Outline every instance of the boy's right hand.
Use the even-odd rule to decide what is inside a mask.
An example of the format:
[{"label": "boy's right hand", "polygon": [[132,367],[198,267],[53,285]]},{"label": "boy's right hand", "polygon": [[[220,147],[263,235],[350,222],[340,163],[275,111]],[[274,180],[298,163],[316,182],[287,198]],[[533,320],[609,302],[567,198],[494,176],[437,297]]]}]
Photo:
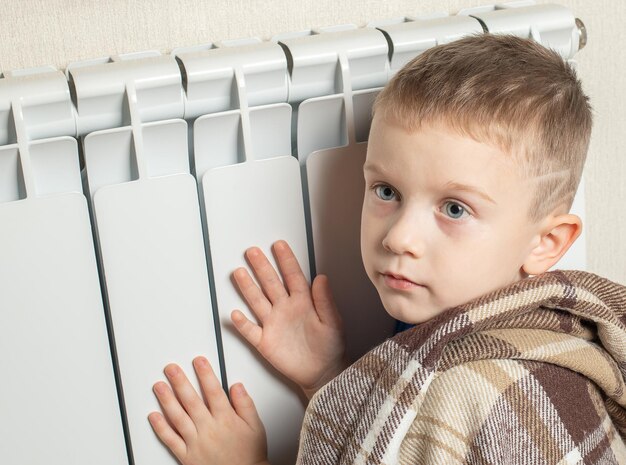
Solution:
[{"label": "boy's right hand", "polygon": [[258,247],[252,247],[246,250],[246,256],[262,289],[259,288],[245,268],[237,268],[233,274],[236,283],[253,313],[259,318],[260,326],[251,321],[239,310],[231,312],[231,319],[240,333],[278,370],[299,385],[310,398],[314,392],[333,378],[345,368],[345,339],[342,320],[333,300],[327,277],[319,274],[310,287],[293,252],[285,241],[276,241],[273,248],[285,285],[281,281],[273,266]]}]

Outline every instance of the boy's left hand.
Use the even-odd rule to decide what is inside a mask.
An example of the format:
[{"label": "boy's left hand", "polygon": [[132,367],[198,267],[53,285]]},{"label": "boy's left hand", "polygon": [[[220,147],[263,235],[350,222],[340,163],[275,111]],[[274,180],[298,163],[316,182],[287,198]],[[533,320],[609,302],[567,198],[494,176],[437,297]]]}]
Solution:
[{"label": "boy's left hand", "polygon": [[148,418],[157,435],[183,465],[211,465],[230,464],[250,465],[267,463],[267,446],[265,430],[251,398],[240,383],[233,385],[230,390],[232,406],[206,358],[197,356],[193,362],[207,405],[199,396],[179,366],[172,364],[167,365],[164,371],[173,388],[174,393],[164,381],[155,383],[154,390],[166,418],[158,412],[152,412]]},{"label": "boy's left hand", "polygon": [[272,245],[282,279],[259,247],[248,248],[245,254],[259,284],[254,281],[246,268],[240,267],[233,272],[234,280],[251,311],[260,320],[258,325],[239,310],[231,312],[231,319],[242,336],[268,361],[281,373],[299,385],[309,399],[319,389],[347,367],[345,337],[342,318],[335,304],[327,276],[318,274],[310,286],[293,251],[284,240],[279,240]]}]

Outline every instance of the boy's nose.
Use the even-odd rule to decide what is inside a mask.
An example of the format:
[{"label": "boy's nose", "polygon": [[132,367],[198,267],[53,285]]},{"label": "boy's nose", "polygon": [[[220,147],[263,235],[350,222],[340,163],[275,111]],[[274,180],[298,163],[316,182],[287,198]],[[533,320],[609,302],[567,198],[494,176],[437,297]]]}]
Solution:
[{"label": "boy's nose", "polygon": [[408,214],[401,214],[390,226],[382,242],[383,247],[388,251],[398,255],[409,254],[417,258],[421,257],[424,253],[425,245],[422,228],[420,228],[419,223],[416,218]]}]

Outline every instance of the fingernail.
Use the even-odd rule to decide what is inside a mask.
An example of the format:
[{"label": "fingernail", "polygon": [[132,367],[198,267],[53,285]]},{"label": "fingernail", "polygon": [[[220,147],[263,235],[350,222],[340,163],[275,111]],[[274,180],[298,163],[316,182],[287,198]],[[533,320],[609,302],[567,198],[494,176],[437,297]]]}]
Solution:
[{"label": "fingernail", "polygon": [[247,392],[244,387],[243,384],[239,384],[235,386],[236,391],[237,389],[237,394],[240,395],[247,395]]},{"label": "fingernail", "polygon": [[259,249],[255,247],[248,249],[248,253],[249,255],[254,257],[259,255]]},{"label": "fingernail", "polygon": [[165,385],[162,383],[158,383],[154,385],[154,389],[156,392],[161,394],[165,392]]},{"label": "fingernail", "polygon": [[179,372],[178,368],[174,365],[166,367],[165,372],[169,377],[175,377]]},{"label": "fingernail", "polygon": [[286,247],[286,243],[282,240],[280,240],[275,243],[276,250],[284,250]]},{"label": "fingernail", "polygon": [[206,358],[202,357],[198,357],[196,360],[197,365],[200,367],[208,367],[209,365],[209,364]]}]

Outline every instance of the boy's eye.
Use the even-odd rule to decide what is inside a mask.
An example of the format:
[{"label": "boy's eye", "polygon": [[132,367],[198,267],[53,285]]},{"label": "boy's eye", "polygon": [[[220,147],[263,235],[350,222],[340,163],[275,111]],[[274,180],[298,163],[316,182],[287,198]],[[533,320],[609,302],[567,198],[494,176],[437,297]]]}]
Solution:
[{"label": "boy's eye", "polygon": [[461,205],[455,202],[449,201],[444,204],[444,213],[451,218],[456,219],[462,218],[464,213],[469,214],[465,208]]},{"label": "boy's eye", "polygon": [[396,195],[395,190],[391,187],[382,183],[381,185],[374,186],[374,191],[377,196],[382,200],[387,201],[393,200]]}]

